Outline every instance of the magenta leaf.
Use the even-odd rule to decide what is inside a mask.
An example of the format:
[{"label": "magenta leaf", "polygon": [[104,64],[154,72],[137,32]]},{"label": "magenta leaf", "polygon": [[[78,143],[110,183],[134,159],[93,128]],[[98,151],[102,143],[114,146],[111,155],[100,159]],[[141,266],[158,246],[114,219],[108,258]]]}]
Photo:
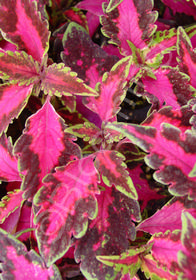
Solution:
[{"label": "magenta leaf", "polygon": [[181,0],[177,1],[173,0],[161,0],[164,4],[171,8],[174,14],[177,12],[180,13],[184,13],[190,16],[194,16],[195,20],[196,18],[196,5],[195,0]]},{"label": "magenta leaf", "polygon": [[39,249],[48,266],[64,255],[71,245],[71,238],[72,234],[78,238],[82,237],[86,232],[88,224],[88,218],[93,219],[97,216],[97,202],[95,196],[99,191],[97,186],[98,176],[97,172],[94,166],[92,157],[88,157],[70,162],[65,166],[56,168],[56,172],[48,175],[44,178],[44,186],[39,190],[34,199],[34,203],[41,207],[35,218],[35,222],[37,225],[37,236]]},{"label": "magenta leaf", "polygon": [[26,127],[23,133],[15,144],[14,149],[15,156],[16,154],[19,159],[19,169],[21,173],[25,175],[21,188],[24,190],[24,197],[31,200],[36,192],[42,185],[42,179],[57,166],[64,165],[71,160],[80,157],[80,150],[78,146],[73,143],[74,138],[69,134],[64,132],[65,126],[64,122],[56,112],[50,102],[46,101],[43,107],[39,110],[27,120]]},{"label": "magenta leaf", "polygon": [[55,64],[55,63],[51,65],[45,70],[45,76],[42,81],[42,88],[46,94],[61,96],[64,95],[70,96],[75,95],[89,95],[96,96],[97,94],[93,89],[85,84],[81,79],[77,78],[77,73],[75,72],[71,72],[70,68],[65,66],[64,63]]},{"label": "magenta leaf", "polygon": [[180,129],[168,123],[161,123],[156,127],[131,124],[125,124],[121,123],[119,124],[109,124],[108,127],[122,133],[135,144],[137,145],[145,151],[149,153],[145,158],[147,165],[154,169],[159,169],[154,173],[154,178],[159,182],[165,184],[169,184],[169,191],[174,195],[180,196],[188,194],[191,199],[196,199],[196,194],[195,190],[196,186],[196,177],[191,178],[189,175],[195,164],[196,156],[195,152],[196,150],[196,137],[193,131],[188,130],[184,133],[181,133]]},{"label": "magenta leaf", "polygon": [[5,181],[22,181],[22,179],[20,178],[17,166],[17,160],[15,156],[13,154],[13,149],[12,145],[11,140],[10,138],[6,138],[5,134],[1,134],[3,135],[0,138],[0,180]]},{"label": "magenta leaf", "polygon": [[41,279],[46,280],[50,279],[51,280],[60,280],[62,279],[59,272],[58,268],[54,265],[47,268],[44,263],[41,257],[33,250],[27,251],[26,246],[4,230],[0,229],[0,257],[1,265],[0,263],[1,274],[0,272],[1,279],[12,279],[16,280],[18,279],[25,280],[32,276],[34,280],[39,280]]},{"label": "magenta leaf", "polygon": [[28,55],[24,52],[14,52],[6,51],[8,52],[0,51],[0,78],[7,80],[12,83],[18,83],[18,85],[28,85],[35,82],[39,81],[39,66],[36,60],[35,62],[32,57]]},{"label": "magenta leaf", "polygon": [[177,230],[172,232],[168,231],[163,234],[164,233],[160,233],[153,235],[153,236],[148,243],[153,245],[151,251],[152,255],[159,266],[160,267],[164,268],[172,273],[177,273],[180,269],[178,263],[178,251],[182,249],[183,247],[180,239],[181,235],[181,230]]},{"label": "magenta leaf", "polygon": [[4,85],[0,85],[0,106],[1,110],[0,115],[0,134],[7,129],[8,126],[12,120],[14,118],[18,117],[18,116],[27,103],[27,102],[32,90],[32,85],[26,86],[11,85],[7,84],[2,84]]},{"label": "magenta leaf", "polygon": [[49,38],[48,23],[41,19],[40,15],[37,11],[37,7],[36,3],[29,0],[19,0],[13,1],[1,0],[0,5],[0,28],[4,37],[9,41],[15,44],[20,50],[24,50],[36,60],[41,62],[44,55],[48,50],[49,46],[48,42]]},{"label": "magenta leaf", "polygon": [[129,69],[133,60],[129,57],[126,57],[116,63],[112,68],[110,72],[106,72],[103,76],[101,83],[97,83],[96,88],[97,93],[98,91],[99,96],[94,98],[92,97],[86,97],[84,100],[85,105],[91,110],[99,115],[102,121],[107,121],[116,115],[120,109],[120,105],[124,98],[126,93],[125,88],[127,85],[126,79],[129,73]]},{"label": "magenta leaf", "polygon": [[148,98],[150,103],[157,103],[157,99],[159,104],[160,108],[164,105],[172,106],[174,110],[175,109],[179,109],[182,105],[186,105],[189,100],[194,97],[192,96],[196,91],[190,84],[188,76],[180,72],[177,68],[165,67],[161,67],[153,71],[154,76],[155,75],[156,79],[147,76],[140,79],[138,85],[135,89],[138,95],[143,95]]},{"label": "magenta leaf", "polygon": [[147,278],[148,279],[165,280],[178,280],[177,275],[172,274],[168,271],[167,271],[163,268],[157,266],[157,263],[153,258],[151,254],[149,254],[145,256],[142,256],[142,262],[141,269],[144,273]]},{"label": "magenta leaf", "polygon": [[142,260],[141,262],[140,256],[141,254],[145,254],[148,253],[149,249],[151,246],[152,245],[148,246],[141,246],[138,248],[131,248],[126,252],[125,252],[118,256],[112,255],[114,256],[97,256],[97,259],[106,265],[113,267],[115,271],[120,272],[124,275],[128,273],[130,273],[129,274],[131,278],[134,277],[138,270],[141,266]]},{"label": "magenta leaf", "polygon": [[196,54],[193,48],[189,38],[186,33],[181,26],[178,29],[178,49],[179,59],[178,57],[180,71],[184,72],[185,74],[189,75],[190,79],[190,82],[193,87],[196,88]]},{"label": "magenta leaf", "polygon": [[145,1],[125,0],[122,1],[110,0],[108,7],[107,4],[103,5],[105,16],[101,16],[102,30],[103,34],[108,37],[111,38],[110,43],[116,44],[120,49],[121,53],[126,56],[131,54],[131,50],[129,46],[128,41],[132,43],[136,48],[142,49],[147,46],[147,41],[155,31],[156,27],[154,23],[156,20],[158,15],[156,11],[152,11],[153,7],[153,1],[149,0]]},{"label": "magenta leaf", "polygon": [[116,151],[104,150],[97,153],[95,161],[95,166],[101,175],[104,183],[108,186],[110,187],[113,185],[121,192],[131,198],[137,200],[138,197],[132,181],[126,168],[127,167],[124,161],[125,157],[120,153]]},{"label": "magenta leaf", "polygon": [[141,230],[149,233],[153,235],[153,234],[161,232],[164,233],[169,230],[172,232],[175,230],[181,230],[182,228],[181,215],[183,211],[185,211],[190,213],[196,217],[196,202],[188,200],[187,196],[181,198],[173,198],[165,205],[164,205],[162,209],[157,211],[154,215],[148,218],[141,223],[137,226],[137,230]]},{"label": "magenta leaf", "polygon": [[182,214],[182,233],[181,238],[183,246],[183,248],[178,254],[178,259],[180,267],[182,272],[179,277],[178,279],[181,280],[194,280],[196,271],[195,269],[196,257],[195,250],[196,252],[196,221],[190,213],[185,212],[183,213]]},{"label": "magenta leaf", "polygon": [[19,190],[15,190],[12,192],[8,192],[7,195],[2,198],[0,202],[0,223],[3,223],[6,218],[13,212],[18,208],[20,208],[24,200],[22,197],[23,193],[23,191]]},{"label": "magenta leaf", "polygon": [[101,81],[103,74],[111,69],[111,68],[119,59],[115,56],[109,55],[104,51],[103,51],[101,47],[94,43],[90,37],[87,33],[84,28],[73,22],[71,22],[68,27],[63,37],[63,41],[62,41],[64,49],[61,55],[63,62],[73,70],[71,71],[78,72],[78,77],[84,80],[84,82],[94,88],[97,83]]},{"label": "magenta leaf", "polygon": [[81,261],[81,270],[84,276],[88,279],[109,279],[120,279],[120,274],[116,278],[116,273],[111,267],[104,265],[95,258],[101,255],[119,255],[129,248],[129,240],[135,240],[135,227],[132,221],[139,221],[141,217],[140,216],[139,205],[137,201],[129,198],[115,189],[114,187],[110,188],[106,187],[97,198],[98,204],[98,215],[94,220],[90,222],[89,227],[84,237],[76,241],[76,246],[75,257],[77,262]]}]

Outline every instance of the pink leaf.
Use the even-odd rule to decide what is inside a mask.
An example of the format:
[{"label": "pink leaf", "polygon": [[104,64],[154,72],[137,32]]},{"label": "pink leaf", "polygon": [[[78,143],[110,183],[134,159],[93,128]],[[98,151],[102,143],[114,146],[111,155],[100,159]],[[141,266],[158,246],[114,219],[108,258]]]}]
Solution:
[{"label": "pink leaf", "polygon": [[171,0],[160,0],[172,10],[175,15],[176,12],[180,13],[184,13],[190,16],[193,16],[196,20],[196,9],[195,0],[177,0],[179,1]]},{"label": "pink leaf", "polygon": [[187,74],[190,78],[190,82],[192,86],[196,88],[196,53],[193,49],[192,45],[189,38],[188,37],[182,27],[179,27],[178,30],[178,43],[179,65],[180,71],[181,71]]},{"label": "pink leaf", "polygon": [[186,105],[188,101],[192,98],[194,93],[195,93],[195,89],[191,87],[188,76],[183,74],[184,73],[179,72],[177,68],[165,67],[161,67],[153,71],[154,76],[155,75],[156,79],[147,76],[142,78],[139,80],[137,88],[135,89],[138,95],[146,95],[150,102],[154,104],[158,100],[160,108],[164,105],[172,106],[175,109],[179,109],[182,105]]},{"label": "pink leaf", "polygon": [[13,85],[3,84],[5,85],[0,85],[0,106],[1,110],[0,115],[0,134],[7,129],[8,126],[12,119],[17,117],[20,113],[27,103],[27,102],[32,90],[32,85],[28,86],[23,86]]},{"label": "pink leaf", "polygon": [[40,251],[46,262],[49,265],[64,255],[69,248],[71,243],[71,238],[72,234],[78,238],[83,236],[87,230],[88,222],[88,218],[93,219],[97,216],[97,204],[95,194],[99,193],[97,186],[98,177],[97,172],[94,166],[92,157],[86,157],[86,158],[69,162],[66,166],[57,168],[55,173],[47,175],[44,179],[44,185],[36,195],[34,201],[36,205],[41,206],[41,208],[37,214],[35,221],[37,225],[37,235]]},{"label": "pink leaf", "polygon": [[17,141],[14,148],[15,153],[19,159],[19,169],[25,176],[22,184],[22,188],[25,192],[24,197],[31,200],[36,192],[42,185],[42,179],[57,166],[65,164],[71,160],[80,157],[80,150],[78,146],[72,142],[73,138],[71,135],[64,133],[65,126],[64,122],[56,112],[50,102],[46,101],[43,107],[28,119],[26,124],[26,128],[21,136]]},{"label": "pink leaf", "polygon": [[61,280],[60,274],[56,266],[51,266],[47,268],[44,263],[40,256],[33,250],[27,251],[26,246],[4,230],[0,229],[0,255],[1,267],[1,271],[0,275],[2,279],[10,279],[10,277],[15,280],[19,279],[24,280],[28,279],[30,277],[36,280],[40,280],[41,279],[46,280],[50,279],[51,280]]},{"label": "pink leaf", "polygon": [[7,195],[2,198],[0,204],[0,223],[3,223],[6,218],[13,212],[18,208],[20,208],[22,203],[23,203],[24,199],[22,197],[23,193],[24,192],[20,190],[16,190],[12,192],[8,192]]},{"label": "pink leaf", "polygon": [[168,231],[163,234],[163,233],[156,234],[152,237],[148,243],[153,245],[152,246],[151,253],[157,263],[160,267],[165,268],[172,273],[177,273],[179,270],[178,260],[177,255],[178,257],[178,251],[182,249],[182,244],[180,239],[181,233],[181,231],[177,230],[173,232]]},{"label": "pink leaf", "polygon": [[17,83],[20,85],[28,85],[35,82],[39,81],[39,66],[37,62],[33,60],[33,58],[25,53],[26,52],[11,52],[9,51],[5,52],[0,50],[0,77],[5,80],[5,79],[10,81],[12,83]]},{"label": "pink leaf", "polygon": [[17,160],[13,154],[13,149],[12,144],[10,139],[7,139],[5,135],[3,134],[0,138],[0,179],[3,181],[22,181],[22,180],[19,175],[19,172],[17,166]]},{"label": "pink leaf", "polygon": [[49,45],[48,41],[49,37],[48,25],[46,21],[41,20],[40,15],[37,11],[36,4],[28,0],[19,0],[13,1],[1,0],[0,9],[0,28],[4,37],[9,41],[10,41],[18,46],[19,50],[24,50],[36,60],[41,62],[44,55],[48,50]]},{"label": "pink leaf", "polygon": [[149,254],[145,256],[142,256],[142,262],[141,269],[144,273],[148,280],[149,279],[166,280],[178,280],[177,275],[171,274],[163,268],[162,268],[158,266],[156,261],[153,258],[151,254]]},{"label": "pink leaf", "polygon": [[120,105],[124,98],[126,93],[125,90],[127,83],[126,79],[128,75],[130,66],[132,61],[130,57],[126,57],[115,64],[112,68],[110,72],[105,73],[102,79],[102,82],[96,85],[96,89],[99,95],[99,96],[94,98],[92,97],[86,97],[84,100],[85,105],[91,110],[99,115],[102,121],[107,121],[112,118],[117,114],[120,109],[119,105]]},{"label": "pink leaf", "polygon": [[105,36],[111,38],[110,42],[118,45],[120,49],[124,56],[130,55],[132,53],[128,43],[129,40],[133,44],[138,48],[142,49],[146,47],[147,41],[154,32],[156,28],[154,24],[157,18],[157,11],[152,11],[153,7],[153,2],[149,0],[142,2],[144,1],[125,0],[121,1],[111,0],[108,6],[105,4],[103,5],[105,16],[101,16],[102,30]]},{"label": "pink leaf", "polygon": [[73,72],[72,73],[70,68],[65,66],[64,63],[55,64],[55,63],[51,65],[45,70],[45,75],[42,81],[42,89],[44,90],[45,94],[55,95],[59,96],[66,95],[70,96],[75,95],[89,95],[96,96],[97,94],[94,90],[85,84],[81,79],[77,78],[77,73]]},{"label": "pink leaf", "polygon": [[159,170],[154,173],[154,178],[158,181],[164,184],[169,184],[169,191],[174,195],[182,196],[183,195],[189,194],[189,198],[196,199],[196,177],[190,178],[189,174],[193,168],[196,160],[196,137],[192,131],[188,130],[183,134],[180,129],[168,123],[161,123],[156,127],[150,126],[146,126],[131,124],[125,124],[121,123],[119,124],[110,124],[108,127],[124,134],[129,139],[145,151],[149,153],[145,158],[146,163],[152,168]]},{"label": "pink leaf", "polygon": [[186,211],[190,213],[196,217],[196,203],[193,201],[188,200],[186,197],[182,197],[184,198],[174,198],[169,201],[162,209],[157,211],[154,215],[148,218],[141,223],[137,226],[137,230],[141,230],[149,233],[153,235],[153,234],[161,232],[164,233],[169,230],[171,231],[178,230],[176,229],[181,230],[182,228],[181,215],[183,211]]}]

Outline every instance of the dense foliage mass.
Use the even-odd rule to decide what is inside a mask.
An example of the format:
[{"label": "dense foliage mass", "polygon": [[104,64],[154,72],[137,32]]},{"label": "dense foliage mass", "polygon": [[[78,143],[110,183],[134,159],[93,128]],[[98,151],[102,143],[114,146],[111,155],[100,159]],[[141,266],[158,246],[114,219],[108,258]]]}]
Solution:
[{"label": "dense foliage mass", "polygon": [[0,0],[0,169],[1,191],[0,214],[0,279],[21,279],[124,280],[160,279],[164,280],[194,280],[196,273],[196,69],[196,0],[98,0],[68,1],[60,0]]}]

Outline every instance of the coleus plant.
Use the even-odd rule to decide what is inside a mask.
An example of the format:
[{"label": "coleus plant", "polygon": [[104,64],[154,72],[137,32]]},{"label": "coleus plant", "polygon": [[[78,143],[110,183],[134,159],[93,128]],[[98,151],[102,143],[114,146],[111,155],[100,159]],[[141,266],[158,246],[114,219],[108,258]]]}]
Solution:
[{"label": "coleus plant", "polygon": [[[1,279],[109,279],[121,280],[156,279],[195,279],[196,245],[196,98],[196,55],[195,49],[196,26],[194,20],[196,5],[195,1],[172,1],[172,6],[166,0],[161,4],[156,1],[114,0],[96,1],[60,1],[0,0],[0,80],[0,176],[1,180],[0,225],[0,275]],[[165,30],[158,30],[159,23],[164,16],[161,10],[171,8],[172,14],[179,13],[186,20],[188,15],[193,20],[192,24],[169,28],[170,19],[165,18]],[[125,106],[136,111],[139,103],[148,103],[148,114],[143,117],[143,121],[130,122],[123,110]],[[118,121],[124,117],[125,122]]]}]

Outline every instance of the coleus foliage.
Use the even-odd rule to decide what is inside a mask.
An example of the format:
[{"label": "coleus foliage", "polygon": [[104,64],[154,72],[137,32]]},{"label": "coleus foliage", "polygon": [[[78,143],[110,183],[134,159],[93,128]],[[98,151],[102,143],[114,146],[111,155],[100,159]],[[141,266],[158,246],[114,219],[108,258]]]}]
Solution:
[{"label": "coleus foliage", "polygon": [[[196,92],[196,58],[195,43],[196,25],[161,30],[155,30],[162,11],[155,10],[153,1],[118,0],[102,1],[60,1],[0,0],[0,29],[1,33],[0,50],[0,175],[2,192],[0,206],[0,275],[1,279],[28,279],[29,275],[37,279],[64,279],[77,277],[79,272],[81,279],[133,279],[195,279],[196,243],[195,237],[196,225],[196,101],[194,97]],[[128,88],[134,88],[134,97],[141,102],[148,101],[150,110],[142,123],[125,123],[117,121],[119,116],[124,116],[121,110],[126,103],[134,102],[128,99]],[[195,1],[172,2],[172,11],[193,16],[196,8]],[[168,6],[168,1],[161,1]]]}]

